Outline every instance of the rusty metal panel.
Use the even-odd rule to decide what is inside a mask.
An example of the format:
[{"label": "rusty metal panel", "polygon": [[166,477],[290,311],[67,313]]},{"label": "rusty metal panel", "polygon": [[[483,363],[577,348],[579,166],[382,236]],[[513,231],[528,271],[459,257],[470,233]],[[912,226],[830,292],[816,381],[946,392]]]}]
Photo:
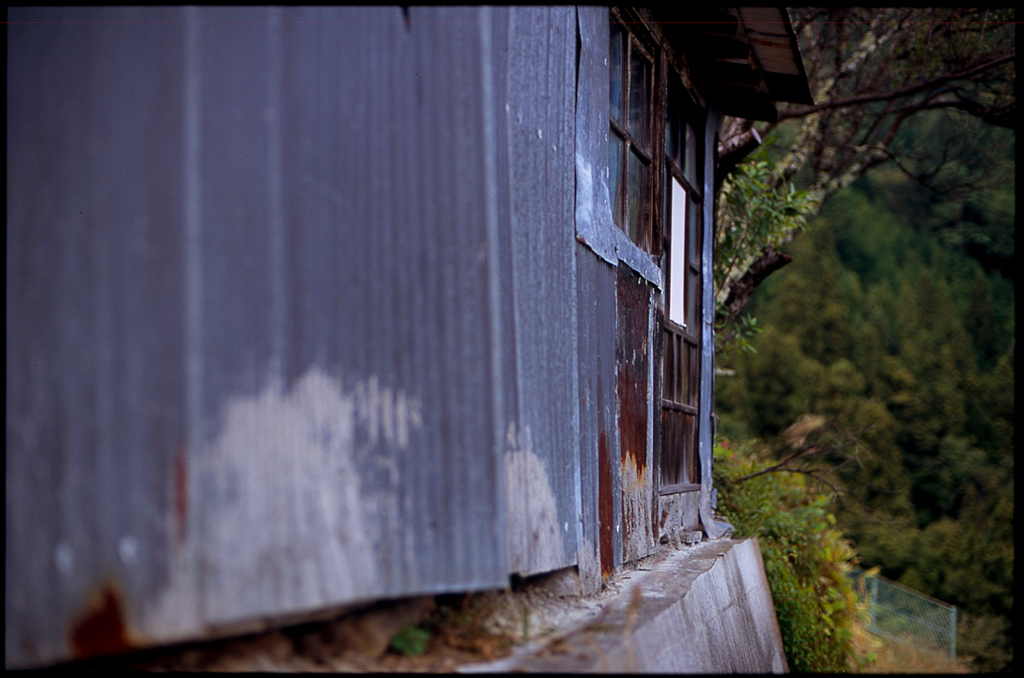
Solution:
[{"label": "rusty metal panel", "polygon": [[622,488],[623,561],[631,562],[650,554],[655,550],[652,508],[654,500],[653,471],[650,438],[652,409],[651,386],[651,295],[654,289],[625,264],[619,264],[616,283],[618,326],[616,354],[617,372],[618,422],[621,439],[620,443]]},{"label": "rusty metal panel", "polygon": [[600,580],[618,569],[622,561],[622,493],[616,382],[616,269],[600,259],[584,244],[577,246],[577,283],[580,433],[582,506],[582,536],[579,546],[579,569],[585,584],[594,587]]},{"label": "rusty metal panel", "polygon": [[576,335],[575,254],[575,226],[573,217],[575,58],[575,12],[572,8],[518,7],[508,10],[508,128],[510,167],[510,210],[514,287],[515,334],[519,423],[509,434],[513,445],[506,458],[511,570],[523,574],[548,571],[575,564],[579,506],[579,479]]}]

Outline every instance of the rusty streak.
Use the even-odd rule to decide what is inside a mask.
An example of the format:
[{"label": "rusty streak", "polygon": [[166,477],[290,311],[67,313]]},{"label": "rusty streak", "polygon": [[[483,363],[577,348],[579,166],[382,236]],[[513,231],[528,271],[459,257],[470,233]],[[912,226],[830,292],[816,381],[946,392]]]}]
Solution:
[{"label": "rusty streak", "polygon": [[174,462],[174,501],[176,533],[179,540],[184,541],[187,535],[188,511],[188,467],[186,449],[181,446]]},{"label": "rusty streak", "polygon": [[649,297],[648,288],[637,275],[624,266],[619,266],[617,285],[620,323],[617,351],[619,418],[621,441],[621,459],[624,464],[631,452],[637,467],[637,477],[643,475],[647,463],[648,371],[648,358],[647,334],[649,319]]},{"label": "rusty streak", "polygon": [[82,658],[99,655],[119,653],[131,649],[126,631],[120,598],[115,588],[108,584],[91,600],[90,609],[72,628],[70,638],[76,656]]}]

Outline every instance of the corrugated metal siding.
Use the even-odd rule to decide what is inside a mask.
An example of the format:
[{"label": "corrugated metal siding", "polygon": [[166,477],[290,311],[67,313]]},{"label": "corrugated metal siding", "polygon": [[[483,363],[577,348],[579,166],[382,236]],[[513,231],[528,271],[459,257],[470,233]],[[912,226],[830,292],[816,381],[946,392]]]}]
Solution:
[{"label": "corrugated metal siding", "polygon": [[582,536],[579,547],[579,568],[584,584],[591,588],[600,583],[601,576],[614,572],[622,562],[622,496],[619,429],[617,425],[616,362],[617,325],[615,283],[617,269],[595,256],[589,248],[580,243],[577,247],[578,332],[580,375],[579,381],[582,512]]},{"label": "corrugated metal siding", "polygon": [[509,476],[510,567],[516,572],[530,574],[575,564],[580,495],[579,481],[576,331],[574,185],[575,11],[571,8],[520,8],[508,10],[508,133],[510,158],[511,220],[519,424],[509,435],[516,445],[507,458],[506,471]]},{"label": "corrugated metal siding", "polygon": [[[661,273],[612,223],[607,198],[607,10],[603,8],[412,8],[209,8],[10,10],[8,32],[7,516],[6,657],[10,667],[201,636],[376,598],[503,586],[511,573],[529,574],[577,564],[585,587],[651,549],[656,497],[628,520],[639,529],[624,536],[623,441],[649,477],[659,391],[652,301]],[[628,439],[620,434],[616,351],[643,347],[629,399],[643,408]],[[645,545],[623,547],[639,534]]]},{"label": "corrugated metal siding", "polygon": [[577,21],[579,36],[576,111],[576,206],[575,217],[577,238],[588,246],[591,252],[614,266],[619,262],[616,252],[619,231],[612,221],[608,182],[608,140],[609,128],[608,113],[609,87],[608,54],[609,48],[608,9],[604,7],[577,7]]},{"label": "corrugated metal siding", "polygon": [[[714,205],[712,200],[705,200],[703,206],[703,222],[704,226],[702,258],[703,280],[703,302],[701,342],[701,371],[705,378],[700,381],[699,410],[702,418],[698,433],[698,443],[701,484],[699,513],[704,530],[712,540],[724,536],[734,528],[727,521],[715,516],[711,505],[714,420],[713,416],[714,400],[714,297],[713,276],[709,273],[713,270],[714,224]],[[719,112],[713,107],[709,109],[705,125],[704,180],[703,192],[705,196],[713,195],[714,166],[717,150],[717,131],[719,127]]]},{"label": "corrugated metal siding", "polygon": [[579,36],[576,111],[576,197],[577,275],[579,334],[580,416],[582,517],[583,526],[579,549],[579,568],[584,584],[593,589],[601,577],[616,571],[623,561],[623,496],[620,431],[618,421],[616,352],[619,334],[616,283],[620,247],[631,246],[612,220],[608,186],[609,120],[608,11],[607,7],[576,7]]},{"label": "corrugated metal siding", "polygon": [[[608,197],[607,157],[610,130],[607,104],[609,83],[608,60],[608,9],[604,7],[578,7],[580,39],[577,100],[576,207],[577,237],[587,248],[580,251],[579,261],[595,256],[615,266],[613,300],[596,299],[589,302],[616,306],[616,396],[615,421],[619,439],[612,449],[616,495],[615,532],[616,560],[633,561],[654,551],[657,501],[651,468],[655,414],[660,414],[660,404],[654,396],[656,385],[652,372],[652,299],[661,285],[661,273],[652,257],[634,245],[613,222]],[[580,375],[591,375],[596,365],[585,365],[582,349]],[[607,573],[613,565],[602,548],[602,570]],[[586,302],[580,297],[580,313]],[[602,518],[602,531],[609,524]],[[591,294],[608,294],[594,289]],[[581,265],[579,275],[586,275]]]},{"label": "corrugated metal siding", "polygon": [[[134,10],[70,10],[61,17],[97,20],[91,29],[43,22],[32,27],[8,27],[7,286],[6,662],[62,655],[68,647],[123,646],[122,623],[134,621],[158,603],[155,592],[167,586],[176,535],[175,461],[185,441],[182,323],[184,307],[182,240],[181,101],[182,28],[177,23],[156,23],[143,30],[126,31],[105,21],[137,19],[145,13]],[[104,637],[92,637],[80,623],[92,616],[107,625]],[[181,12],[156,10],[144,15],[158,21],[177,21]],[[31,17],[44,22],[59,12],[41,9]]]},{"label": "corrugated metal siding", "polygon": [[[484,29],[477,10],[413,10],[408,28],[398,9],[284,10],[283,23],[198,24],[197,99],[186,103],[200,110],[200,234],[202,392],[205,447],[192,452],[204,619],[211,625],[397,593],[501,585],[506,568],[500,496],[492,352],[500,339],[491,286],[498,232],[486,200],[495,169],[486,152],[490,103],[484,93]],[[238,20],[236,10],[209,10],[204,20]],[[292,336],[273,339],[287,326]],[[252,10],[266,22],[269,10]]]},{"label": "corrugated metal siding", "polygon": [[110,23],[12,25],[9,62],[8,425],[7,658],[15,665],[201,634],[218,627],[381,596],[502,586],[508,575],[501,454],[506,443],[502,375],[511,323],[494,309],[511,290],[498,253],[510,251],[508,227],[491,207],[500,181],[498,146],[508,143],[496,114],[504,102],[487,70],[506,57],[481,9],[411,9],[408,24],[399,9],[83,10],[17,15]]}]

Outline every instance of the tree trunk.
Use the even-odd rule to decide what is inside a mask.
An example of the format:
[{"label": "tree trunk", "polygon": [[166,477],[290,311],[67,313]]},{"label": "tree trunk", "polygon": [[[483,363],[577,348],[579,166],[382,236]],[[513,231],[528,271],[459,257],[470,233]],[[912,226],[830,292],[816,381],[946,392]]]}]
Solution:
[{"label": "tree trunk", "polygon": [[743,276],[730,285],[728,293],[716,316],[716,325],[731,323],[736,317],[760,284],[771,274],[792,262],[792,256],[784,252],[777,251],[773,246],[769,246],[762,256],[753,262]]}]

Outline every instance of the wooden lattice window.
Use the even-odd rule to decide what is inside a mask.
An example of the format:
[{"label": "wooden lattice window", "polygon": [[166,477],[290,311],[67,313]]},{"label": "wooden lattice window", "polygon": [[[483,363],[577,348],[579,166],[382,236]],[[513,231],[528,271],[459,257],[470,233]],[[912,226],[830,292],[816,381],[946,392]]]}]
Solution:
[{"label": "wooden lattice window", "polygon": [[678,75],[673,71],[667,77],[668,100],[665,129],[664,175],[663,269],[665,280],[665,308],[663,363],[662,416],[661,493],[698,489],[700,481],[698,452],[699,396],[701,373],[701,357],[703,195],[702,186],[703,113],[688,96]]},{"label": "wooden lattice window", "polygon": [[698,448],[700,414],[701,352],[703,212],[705,200],[703,166],[705,111],[692,95],[659,42],[629,10],[610,11],[609,51],[609,195],[614,223],[640,248],[661,261],[663,284],[663,326],[660,485],[662,494],[699,489],[701,481]]},{"label": "wooden lattice window", "polygon": [[654,252],[655,242],[652,210],[654,169],[656,165],[654,148],[657,137],[654,105],[655,63],[653,48],[642,43],[640,37],[613,18],[610,27],[610,124],[609,191],[614,223],[627,234],[631,241],[647,252]]}]

